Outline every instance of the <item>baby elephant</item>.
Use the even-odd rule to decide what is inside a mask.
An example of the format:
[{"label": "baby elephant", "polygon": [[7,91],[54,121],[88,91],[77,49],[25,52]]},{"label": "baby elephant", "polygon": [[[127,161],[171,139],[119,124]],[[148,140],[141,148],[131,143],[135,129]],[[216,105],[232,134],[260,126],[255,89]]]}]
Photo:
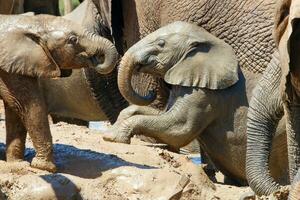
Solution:
[{"label": "baby elephant", "polygon": [[[260,75],[238,67],[237,59],[231,47],[223,41],[215,37],[202,28],[198,26],[183,22],[174,22],[150,34],[131,47],[122,58],[118,76],[118,83],[121,94],[130,102],[136,104],[125,109],[121,112],[116,123],[106,134],[103,138],[109,141],[128,143],[134,134],[141,134],[152,137],[177,149],[186,145],[193,140],[197,139],[216,167],[233,180],[241,184],[246,184],[245,162],[246,148],[246,125],[248,102],[251,97],[252,91],[260,77]],[[152,90],[145,97],[133,89],[131,83],[134,73],[141,72],[151,74],[164,80],[170,90],[170,94],[166,110],[162,112],[146,106],[138,106],[150,104],[155,98],[155,94]],[[270,165],[270,171],[276,180],[285,180],[286,164],[286,152],[277,147],[285,145],[284,139],[285,129],[281,123],[274,137],[273,147],[270,156],[270,162],[277,165]]]},{"label": "baby elephant", "polygon": [[39,88],[38,78],[57,78],[71,75],[72,69],[86,67],[95,67],[97,72],[105,74],[112,71],[118,59],[118,54],[112,43],[106,39],[89,33],[78,25],[59,17],[45,15],[35,16],[8,16],[0,15],[0,94],[4,102],[6,119],[6,157],[7,161],[13,161],[22,160],[24,156],[25,142],[27,132],[29,133],[36,151],[36,155],[32,161],[31,165],[37,168],[47,170],[52,172],[56,171],[56,167],[53,161],[52,139],[49,126],[47,114],[47,105]]},{"label": "baby elephant", "polygon": [[[214,91],[228,88],[232,86],[239,80],[238,73],[238,62],[232,49],[229,45],[215,37],[203,29],[195,25],[183,22],[176,22],[163,27],[150,34],[128,50],[121,61],[118,78],[118,83],[121,93],[129,102],[139,105],[146,105],[152,102],[156,96],[152,90],[147,96],[142,96],[134,91],[131,84],[131,80],[133,73],[138,72],[148,73],[161,78],[170,86],[170,95],[166,113],[146,107],[136,106],[130,107],[121,112],[117,122],[113,127],[109,133],[105,135],[104,139],[111,141],[128,143],[134,134],[142,134],[153,137],[176,148],[182,147],[192,141],[212,123],[215,121],[218,111],[222,97],[226,98],[227,94],[223,92],[214,92]],[[230,92],[234,95],[234,91]]]},{"label": "baby elephant", "polygon": [[157,77],[163,78],[165,82],[171,85],[170,96],[166,112],[160,113],[159,111],[146,107],[140,107],[134,106],[122,111],[116,124],[111,130],[113,133],[104,135],[106,140],[122,142],[128,143],[133,134],[144,134],[155,138],[176,148],[181,147],[187,144],[197,137],[215,118],[216,106],[221,97],[221,93],[214,94],[214,90],[225,89],[235,84],[238,80],[238,64],[234,53],[231,47],[223,41],[218,39],[203,29],[195,25],[183,22],[175,22],[164,27],[150,34],[128,50],[122,59],[119,71],[118,79],[118,83],[121,93],[129,102],[139,105],[146,105],[152,102],[155,98],[155,93],[151,90],[147,96],[142,96],[134,91],[130,81],[134,72],[140,72],[149,73]]}]

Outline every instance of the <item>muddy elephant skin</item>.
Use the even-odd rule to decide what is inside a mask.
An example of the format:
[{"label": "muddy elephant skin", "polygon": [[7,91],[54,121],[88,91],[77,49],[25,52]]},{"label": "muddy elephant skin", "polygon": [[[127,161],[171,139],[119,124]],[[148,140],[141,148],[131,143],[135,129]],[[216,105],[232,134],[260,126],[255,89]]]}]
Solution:
[{"label": "muddy elephant skin", "polygon": [[300,5],[299,1],[293,0],[283,0],[279,1],[278,10],[276,17],[274,34],[276,39],[280,56],[280,66],[274,66],[267,71],[257,86],[250,104],[247,126],[247,175],[248,181],[252,189],[258,194],[270,194],[276,192],[276,190],[285,190],[286,188],[278,183],[270,176],[267,163],[267,159],[269,155],[274,132],[280,118],[285,115],[287,135],[289,170],[289,178],[291,183],[300,165],[300,132],[299,119],[300,114],[299,105],[300,90],[299,85],[299,75],[300,63],[298,53],[298,48],[300,44],[299,33],[300,28],[299,24],[300,12]]},{"label": "muddy elephant skin", "polygon": [[[192,22],[204,28],[213,34],[224,40],[232,46],[239,60],[241,67],[257,73],[264,71],[271,59],[275,48],[275,44],[272,37],[273,16],[275,11],[275,6],[276,0],[271,0],[254,2],[249,0],[245,1],[239,0],[232,1],[202,0],[192,0],[188,1],[184,0],[177,1],[175,5],[173,2],[158,0],[143,0],[139,1],[131,0],[126,1],[112,0],[86,0],[70,14],[65,17],[81,24],[89,30],[114,40],[114,42],[120,54],[123,54],[126,50],[143,37],[164,25],[177,20]],[[116,72],[104,77],[82,70],[78,70],[68,79],[49,82],[45,82],[45,89],[46,97],[49,101],[50,112],[57,115],[91,121],[109,120],[111,122],[115,121],[120,111],[128,105],[119,93],[116,82]],[[157,106],[163,109],[168,97],[168,91],[166,86],[162,81],[157,87],[157,83],[146,73],[133,78],[133,87],[143,95],[148,93],[148,90],[158,89],[157,97],[164,106]],[[61,95],[57,98],[53,98],[55,91],[50,88],[55,88]],[[67,89],[76,87],[76,83],[81,83],[77,91]],[[86,108],[82,106],[82,102],[86,102]],[[244,27],[245,21],[250,22]],[[229,23],[223,23],[225,19]],[[235,12],[240,10],[240,14]]]},{"label": "muddy elephant skin", "polygon": [[52,141],[47,114],[47,106],[42,93],[39,87],[38,79],[58,78],[70,75],[73,69],[85,67],[92,67],[96,70],[102,73],[110,73],[114,68],[118,58],[118,54],[112,43],[108,40],[102,37],[93,34],[84,29],[79,25],[65,19],[48,15],[29,16],[14,15],[10,16],[0,15],[0,44],[1,48],[0,55],[0,93],[5,105],[6,125],[6,157],[7,161],[14,161],[23,159],[24,155],[25,141],[27,132],[29,133],[36,151],[36,155],[31,164],[34,167],[51,171],[55,171],[56,167],[53,161]]},{"label": "muddy elephant skin", "polygon": [[[112,123],[116,122],[117,117],[122,109],[126,108],[128,105],[127,101],[123,98],[119,91],[117,84],[117,70],[115,69],[110,73],[105,75],[97,73],[96,70],[89,68],[78,70],[74,70],[71,76],[63,79],[51,80],[40,79],[39,82],[47,103],[49,113],[56,116],[73,118],[88,121],[103,121],[108,120]],[[99,12],[108,6],[100,4],[98,1],[86,0],[70,13],[63,17],[80,24],[89,31],[95,34],[100,35],[109,39],[112,40],[110,33],[109,23],[103,13]]]},{"label": "muddy elephant skin", "polygon": [[[130,84],[133,73],[144,72],[163,79],[170,87],[170,96],[168,100],[167,108],[164,112],[145,106],[131,106],[123,110],[114,126],[107,133],[104,138],[109,141],[129,143],[132,136],[136,134],[142,134],[154,138],[175,148],[183,147],[196,138],[216,166],[226,175],[241,184],[246,184],[245,164],[246,130],[246,121],[248,102],[251,97],[251,92],[260,76],[245,69],[239,69],[236,55],[230,46],[198,26],[183,22],[176,22],[159,29],[150,34],[131,47],[122,58],[119,70],[118,81],[121,92],[129,102],[144,105],[151,102],[154,96],[142,96],[135,92]],[[286,146],[284,126],[279,126],[273,145],[270,163],[278,163],[271,168],[272,175],[279,181],[285,182],[287,165],[286,150],[278,147]]]}]

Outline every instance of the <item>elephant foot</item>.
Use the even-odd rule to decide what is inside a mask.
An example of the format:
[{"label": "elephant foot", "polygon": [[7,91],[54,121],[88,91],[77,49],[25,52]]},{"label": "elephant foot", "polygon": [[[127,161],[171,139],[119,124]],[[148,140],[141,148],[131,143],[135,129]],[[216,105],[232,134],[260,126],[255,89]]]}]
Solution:
[{"label": "elephant foot", "polygon": [[131,139],[130,135],[122,133],[122,132],[113,131],[114,128],[111,128],[111,132],[109,129],[103,136],[103,139],[106,141],[118,143],[121,143],[130,144],[130,137]]},{"label": "elephant foot", "polygon": [[48,171],[53,173],[57,171],[56,165],[51,161],[47,160],[43,158],[34,157],[31,163],[31,167],[39,169]]},{"label": "elephant foot", "polygon": [[22,155],[21,157],[19,156],[6,155],[6,161],[9,162],[22,162],[24,160]]}]

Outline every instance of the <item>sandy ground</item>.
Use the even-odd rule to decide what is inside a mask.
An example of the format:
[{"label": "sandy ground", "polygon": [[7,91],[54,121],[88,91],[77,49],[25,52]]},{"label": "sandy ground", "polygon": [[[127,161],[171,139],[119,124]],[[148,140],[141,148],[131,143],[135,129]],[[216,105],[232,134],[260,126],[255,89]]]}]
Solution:
[{"label": "sandy ground", "polygon": [[5,149],[5,124],[3,111],[1,108],[0,113],[0,154],[0,199],[26,199],[30,200],[41,199],[82,199],[135,200],[169,200],[184,199],[189,200],[208,199],[237,200],[244,194],[250,191],[250,187],[238,187],[223,184],[223,174],[217,173],[217,183],[212,183],[208,178],[200,166],[191,162],[186,155],[177,154],[163,149],[158,145],[143,142],[138,139],[134,138],[131,145],[110,143],[103,140],[99,131],[65,123],[51,124],[51,129],[54,145],[55,161],[58,168],[58,172],[53,174],[30,167],[30,162],[35,154],[30,138],[27,139],[25,157],[26,161],[17,163],[8,163],[4,161]]},{"label": "sandy ground", "polygon": [[[19,163],[8,163],[0,160],[0,184],[1,190],[4,196],[9,199],[130,199],[134,200],[143,199],[155,199],[159,200],[170,199],[217,199],[236,200],[250,188],[246,187],[238,187],[222,184],[222,174],[217,175],[218,183],[212,183],[204,173],[201,167],[194,164],[185,156],[173,153],[151,144],[134,139],[131,145],[121,144],[116,144],[103,141],[99,132],[83,127],[62,123],[51,126],[54,144],[55,160],[58,167],[58,173],[52,174],[45,171],[35,169],[30,167],[29,163],[34,155],[34,151],[29,137],[27,140],[26,161]],[[0,155],[3,160],[5,147],[5,124],[3,120],[0,123],[0,129],[2,133],[0,139]]]}]

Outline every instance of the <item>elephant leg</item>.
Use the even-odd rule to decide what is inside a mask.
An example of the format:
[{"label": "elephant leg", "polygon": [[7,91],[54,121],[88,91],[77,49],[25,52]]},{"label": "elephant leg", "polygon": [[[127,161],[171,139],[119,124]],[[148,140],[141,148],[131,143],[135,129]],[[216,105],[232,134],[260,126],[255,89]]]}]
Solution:
[{"label": "elephant leg", "polygon": [[161,110],[146,106],[145,106],[132,105],[128,107],[121,111],[119,115],[117,120],[116,125],[131,117],[135,115],[157,115],[163,112]]},{"label": "elephant leg", "polygon": [[34,103],[31,103],[27,106],[28,110],[24,114],[24,123],[27,129],[33,143],[33,145],[36,151],[36,154],[31,163],[31,166],[37,168],[45,170],[52,172],[56,172],[56,167],[53,161],[53,151],[52,136],[51,136],[46,107],[42,99],[38,99],[38,102]]},{"label": "elephant leg", "polygon": [[21,119],[13,109],[11,109],[5,102],[5,114],[6,118],[5,122],[6,126],[6,160],[9,162],[14,161],[23,160],[24,156],[25,146],[26,135],[27,133],[26,128],[25,128]]},{"label": "elephant leg", "polygon": [[170,110],[159,115],[135,115],[122,122],[121,126],[111,128],[111,133],[104,134],[104,139],[108,141],[128,143],[130,142],[130,138],[135,134],[142,134],[149,137],[152,137],[175,148],[179,148],[187,144],[197,137],[199,133],[203,132],[205,128],[209,125],[214,118],[214,113],[213,109],[209,109],[210,106],[203,101],[200,105],[198,102],[201,98],[196,96],[196,98],[191,95],[177,100]]},{"label": "elephant leg", "polygon": [[[6,111],[10,111],[12,109],[14,113],[18,115],[22,121],[24,126],[22,129],[25,127],[33,143],[33,145],[36,151],[36,155],[32,161],[31,165],[37,168],[54,172],[56,168],[53,162],[53,158],[52,139],[48,119],[47,107],[43,97],[40,92],[38,83],[37,79],[24,76],[5,74],[7,73],[0,73],[0,93],[3,100],[6,104]],[[11,130],[22,130],[20,129],[11,127],[16,125],[8,123],[8,136],[11,132]],[[8,117],[9,121],[17,117],[13,115],[13,112],[8,112]],[[10,149],[16,142],[11,143],[9,140],[9,147]],[[25,140],[26,135],[21,137],[23,138],[19,140]],[[8,139],[14,141],[15,141],[13,137]]]}]

